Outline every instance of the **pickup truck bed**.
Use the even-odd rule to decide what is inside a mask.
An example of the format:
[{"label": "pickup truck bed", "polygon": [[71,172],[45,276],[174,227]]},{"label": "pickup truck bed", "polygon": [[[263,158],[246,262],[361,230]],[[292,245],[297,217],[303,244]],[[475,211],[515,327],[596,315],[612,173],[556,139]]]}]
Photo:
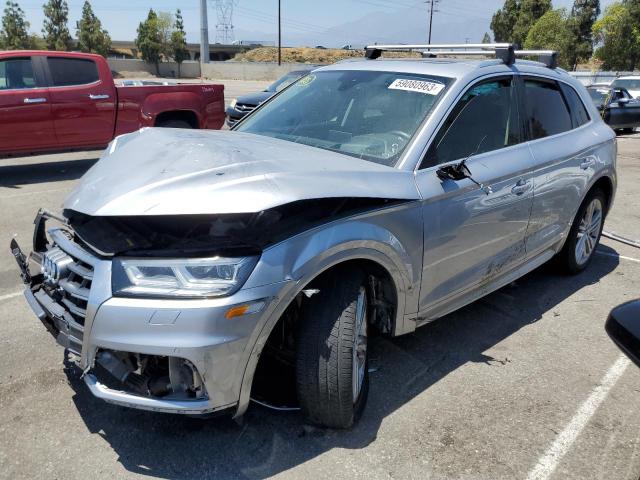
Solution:
[{"label": "pickup truck bed", "polygon": [[194,83],[188,84],[149,84],[152,82],[127,82],[122,85],[115,85],[109,65],[103,57],[91,54],[41,51],[0,51],[0,156],[20,155],[55,151],[104,147],[116,136],[150,126],[211,129],[220,129],[224,122],[224,85]]}]

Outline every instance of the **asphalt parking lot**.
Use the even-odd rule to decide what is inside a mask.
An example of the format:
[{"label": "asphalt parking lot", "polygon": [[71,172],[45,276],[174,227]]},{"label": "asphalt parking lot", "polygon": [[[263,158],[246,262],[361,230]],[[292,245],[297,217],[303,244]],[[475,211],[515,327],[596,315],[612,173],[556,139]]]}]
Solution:
[{"label": "asphalt parking lot", "polygon": [[[640,371],[622,356],[602,330],[608,312],[615,305],[640,296],[640,250],[605,239],[589,270],[578,276],[565,278],[546,265],[515,283],[408,336],[390,340],[379,338],[373,344],[370,400],[361,422],[350,431],[319,430],[305,425],[297,413],[278,413],[253,405],[240,423],[224,418],[207,421],[125,409],[94,400],[75,370],[65,367],[62,352],[29,309],[22,296],[18,272],[7,246],[14,235],[25,247],[29,245],[35,213],[42,206],[56,210],[81,175],[98,159],[99,151],[0,160],[0,467],[0,478],[91,479],[155,477],[165,479],[200,478],[228,479],[289,478],[504,479],[638,479],[640,475]],[[605,228],[631,238],[640,239],[640,132],[619,139],[619,191]],[[227,99],[267,83],[228,82]]]}]

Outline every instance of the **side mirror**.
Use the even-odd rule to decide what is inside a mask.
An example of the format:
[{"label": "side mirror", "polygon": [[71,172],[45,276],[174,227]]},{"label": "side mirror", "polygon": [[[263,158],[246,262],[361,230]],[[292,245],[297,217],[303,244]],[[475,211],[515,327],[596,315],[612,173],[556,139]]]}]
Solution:
[{"label": "side mirror", "polygon": [[640,367],[640,300],[636,300],[621,305],[612,310],[605,325],[606,331],[617,346],[635,363]]},{"label": "side mirror", "polygon": [[622,99],[618,99],[617,102],[620,107],[624,107],[625,106],[629,103],[629,99],[627,98],[620,98]]}]

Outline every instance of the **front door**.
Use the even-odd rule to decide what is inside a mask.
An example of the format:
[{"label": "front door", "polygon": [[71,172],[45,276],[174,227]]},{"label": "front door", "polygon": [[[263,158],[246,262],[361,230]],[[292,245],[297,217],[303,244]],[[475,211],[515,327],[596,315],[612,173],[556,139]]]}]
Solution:
[{"label": "front door", "polygon": [[56,138],[51,113],[51,106],[49,93],[43,75],[39,75],[30,56],[23,57],[0,58],[0,154],[14,153],[24,151],[34,151],[56,147]]},{"label": "front door", "polygon": [[[423,200],[424,230],[424,254],[420,304],[421,315],[427,318],[434,318],[448,311],[457,300],[471,295],[520,264],[525,258],[525,238],[533,196],[531,176],[532,157],[523,137],[523,126],[519,116],[517,86],[513,76],[486,79],[469,88],[451,112],[430,146],[416,178]],[[465,158],[472,177],[482,188],[470,179],[454,180],[439,178],[437,171],[444,164],[458,163]]]}]

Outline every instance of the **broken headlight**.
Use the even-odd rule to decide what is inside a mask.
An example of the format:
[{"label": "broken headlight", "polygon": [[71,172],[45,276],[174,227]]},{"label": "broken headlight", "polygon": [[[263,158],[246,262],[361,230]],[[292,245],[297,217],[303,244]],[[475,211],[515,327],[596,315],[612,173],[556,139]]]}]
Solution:
[{"label": "broken headlight", "polygon": [[193,298],[220,297],[233,294],[243,285],[256,265],[258,257],[230,258],[215,257],[202,259],[115,259],[113,265],[112,286],[113,294],[117,296],[139,296],[144,297],[151,296]]}]

